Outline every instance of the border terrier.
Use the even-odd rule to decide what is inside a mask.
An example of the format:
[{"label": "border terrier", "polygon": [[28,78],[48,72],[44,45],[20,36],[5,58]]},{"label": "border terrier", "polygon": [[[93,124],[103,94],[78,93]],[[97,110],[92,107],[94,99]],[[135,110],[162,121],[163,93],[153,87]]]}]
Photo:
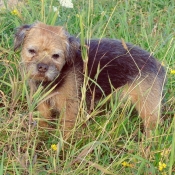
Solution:
[{"label": "border terrier", "polygon": [[[94,39],[85,41],[87,60],[86,67],[82,58],[82,48],[84,47],[78,39],[66,32],[62,26],[50,26],[40,22],[38,22],[31,25],[24,25],[18,28],[15,35],[14,50],[16,50],[22,46],[21,54],[22,62],[29,77],[31,89],[37,90],[38,86],[43,86],[44,89],[52,89],[47,99],[38,105],[38,110],[43,118],[39,123],[39,126],[44,127],[48,127],[47,122],[52,119],[52,109],[53,109],[64,114],[61,123],[64,135],[68,134],[75,124],[76,118],[78,113],[81,96],[81,89],[85,77],[89,77],[90,81],[87,86],[86,99],[88,105],[93,98],[96,101],[112,93],[112,89],[120,89],[122,86],[122,96],[129,96],[143,121],[146,134],[156,126],[161,114],[161,107],[162,95],[165,78],[165,71],[161,64],[149,53],[138,47],[120,40],[112,39]],[[84,66],[86,68],[87,74],[84,73]]]}]

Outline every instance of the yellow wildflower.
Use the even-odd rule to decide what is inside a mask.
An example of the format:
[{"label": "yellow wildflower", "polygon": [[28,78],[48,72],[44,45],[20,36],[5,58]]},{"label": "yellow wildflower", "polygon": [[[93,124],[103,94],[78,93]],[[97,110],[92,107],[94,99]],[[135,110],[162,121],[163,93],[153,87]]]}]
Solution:
[{"label": "yellow wildflower", "polygon": [[129,166],[129,164],[125,161],[121,164],[125,167]]},{"label": "yellow wildflower", "polygon": [[57,145],[56,144],[52,144],[51,147],[52,150],[56,151],[57,149]]},{"label": "yellow wildflower", "polygon": [[161,162],[159,162],[159,171],[161,171],[166,168],[166,164]]},{"label": "yellow wildflower", "polygon": [[170,73],[173,74],[175,74],[175,70],[173,70],[171,69]]},{"label": "yellow wildflower", "polygon": [[123,162],[122,163],[123,167],[131,167],[132,169],[133,165],[134,164],[129,164],[129,163],[125,161]]},{"label": "yellow wildflower", "polygon": [[12,11],[11,10],[11,14],[17,16],[19,16],[19,11],[15,9]]}]

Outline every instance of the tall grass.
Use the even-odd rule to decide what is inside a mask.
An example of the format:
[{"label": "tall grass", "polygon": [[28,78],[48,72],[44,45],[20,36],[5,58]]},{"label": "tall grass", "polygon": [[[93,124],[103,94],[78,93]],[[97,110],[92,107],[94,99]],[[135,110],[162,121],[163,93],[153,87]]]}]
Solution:
[{"label": "tall grass", "polygon": [[[171,69],[175,69],[174,52],[175,4],[174,0],[164,1],[155,0],[148,1],[144,0],[140,1],[130,0],[104,0],[100,1],[94,0],[85,1],[81,0],[73,1],[74,5],[73,9],[62,7],[57,0],[48,1],[44,0],[39,1],[29,0],[15,7],[18,13],[14,14],[13,9],[5,8],[0,10],[0,116],[0,174],[37,174],[41,175],[48,174],[129,174],[175,174],[175,125],[174,121],[175,111],[175,75],[170,73]],[[37,122],[40,118],[36,108],[37,103],[43,99],[41,88],[31,97],[27,82],[27,77],[23,76],[20,70],[20,58],[19,53],[14,53],[13,48],[14,32],[15,28],[23,24],[29,24],[36,21],[41,21],[51,25],[63,25],[70,34],[78,36],[83,44],[84,39],[108,37],[122,39],[126,42],[130,42],[140,46],[150,52],[165,65],[167,72],[167,83],[165,89],[165,98],[163,106],[163,114],[164,120],[163,124],[153,131],[151,139],[147,139],[142,131],[143,130],[142,123],[138,117],[134,108],[129,100],[120,99],[120,90],[117,94],[113,94],[113,98],[107,97],[101,100],[89,114],[86,108],[85,102],[82,98],[80,113],[77,117],[76,127],[68,143],[63,140],[59,128],[59,118],[53,122],[54,126],[52,130],[41,131],[37,126]],[[159,162],[166,164],[166,168],[163,168],[161,172]],[[57,144],[57,150],[50,149],[52,144]],[[52,5],[58,8],[54,13]],[[85,93],[86,89],[84,85],[81,91]],[[83,55],[84,61],[86,62],[86,54]]]}]

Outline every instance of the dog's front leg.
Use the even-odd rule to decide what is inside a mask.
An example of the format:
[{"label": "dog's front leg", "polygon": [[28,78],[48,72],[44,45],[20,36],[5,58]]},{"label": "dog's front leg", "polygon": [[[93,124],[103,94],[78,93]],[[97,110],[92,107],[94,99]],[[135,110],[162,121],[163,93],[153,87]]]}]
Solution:
[{"label": "dog's front leg", "polygon": [[45,102],[44,102],[40,104],[39,104],[37,108],[42,118],[39,120],[39,126],[45,128],[49,128],[49,123],[48,122],[52,119],[51,116],[50,106]]},{"label": "dog's front leg", "polygon": [[75,125],[78,112],[78,104],[79,106],[78,100],[66,99],[65,102],[64,107],[62,106],[63,107],[62,110],[63,108],[61,119],[61,125],[63,134],[63,138],[66,139],[70,136],[71,132]]}]

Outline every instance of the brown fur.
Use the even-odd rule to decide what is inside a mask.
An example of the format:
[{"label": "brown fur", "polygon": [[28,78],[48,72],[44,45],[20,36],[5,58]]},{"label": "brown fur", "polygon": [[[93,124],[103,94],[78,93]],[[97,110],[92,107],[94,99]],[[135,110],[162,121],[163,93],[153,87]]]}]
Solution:
[{"label": "brown fur", "polygon": [[63,131],[63,135],[67,135],[72,128],[73,128],[75,124],[78,111],[79,101],[79,95],[77,91],[77,83],[78,85],[80,80],[78,80],[75,73],[71,72],[70,73],[66,80],[66,83],[58,89],[58,93],[54,93],[54,90],[50,95],[51,97],[47,100],[38,105],[38,110],[44,119],[43,121],[41,120],[39,124],[42,127],[49,127],[46,121],[52,120],[52,116],[50,111],[53,107],[53,109],[57,109],[62,115],[61,122],[62,129]]},{"label": "brown fur", "polygon": [[[155,128],[158,120],[159,120],[158,115],[160,118],[161,114],[161,109],[162,93],[162,89],[160,89],[160,87],[159,83],[154,75],[153,76],[149,75],[151,76],[146,78],[139,81],[135,81],[131,84],[127,85],[124,89],[124,94],[130,96],[131,98],[132,103],[136,105],[135,106],[138,112],[144,123],[145,128],[147,136],[151,135],[150,134],[149,131]],[[150,81],[151,83],[153,78],[154,82],[150,86]],[[151,77],[151,82],[150,80]]]}]

